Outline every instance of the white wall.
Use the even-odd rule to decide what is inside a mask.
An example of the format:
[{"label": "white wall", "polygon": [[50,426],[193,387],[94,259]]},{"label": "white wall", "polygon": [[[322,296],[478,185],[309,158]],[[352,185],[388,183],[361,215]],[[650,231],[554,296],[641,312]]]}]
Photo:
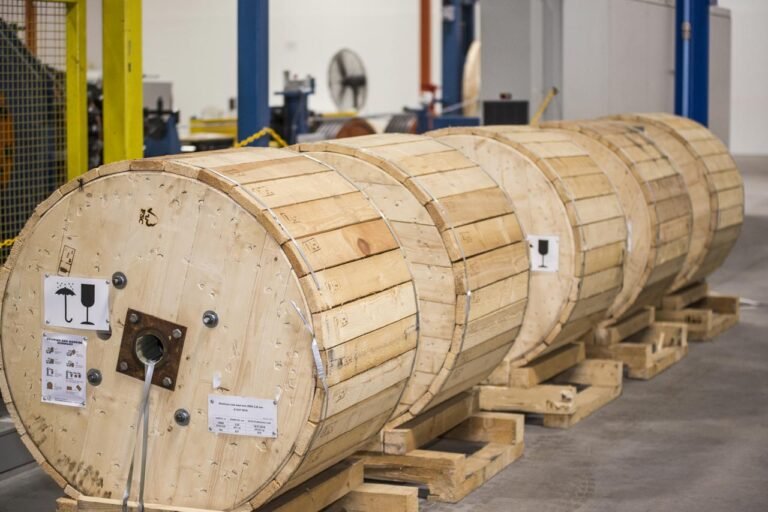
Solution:
[{"label": "white wall", "polygon": [[738,154],[768,155],[768,0],[720,0],[719,5],[731,9],[732,24],[731,85],[731,151]]},{"label": "white wall", "polygon": [[[415,0],[272,0],[270,4],[270,101],[272,105],[282,104],[282,99],[273,93],[283,88],[283,69],[302,76],[310,74],[316,78],[317,92],[310,100],[310,108],[321,111],[335,111],[327,86],[327,68],[332,55],[345,46],[360,54],[366,66],[369,83],[367,104],[364,111],[370,113],[399,111],[404,105],[417,106],[419,96],[419,2]],[[143,4],[143,50],[145,75],[173,82],[174,108],[182,110],[183,123],[192,115],[228,113],[228,100],[237,95],[237,2],[233,0],[145,0]],[[88,0],[89,12],[88,32],[89,67],[97,69],[101,68],[101,0]],[[440,83],[441,0],[433,0],[433,83]]]}]

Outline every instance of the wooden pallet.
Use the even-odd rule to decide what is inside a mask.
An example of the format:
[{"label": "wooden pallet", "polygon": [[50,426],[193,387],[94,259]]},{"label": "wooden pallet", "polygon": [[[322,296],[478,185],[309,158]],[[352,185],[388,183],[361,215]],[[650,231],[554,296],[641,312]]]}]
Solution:
[{"label": "wooden pallet", "polygon": [[579,342],[564,346],[533,361],[524,367],[511,369],[508,386],[480,385],[480,409],[487,411],[513,411],[542,416],[544,427],[569,428],[618,397],[622,389],[622,363],[611,360],[586,359],[584,343]]},{"label": "wooden pallet", "polygon": [[685,323],[688,327],[688,339],[695,341],[710,340],[738,323],[739,319],[739,297],[731,296],[723,296],[710,294],[707,282],[702,282],[687,287],[664,298],[661,309],[656,312],[659,320]]},{"label": "wooden pallet", "polygon": [[364,454],[366,479],[416,484],[426,487],[426,496],[429,500],[456,503],[490,479],[522,455],[524,448],[524,417],[518,414],[479,412],[477,391],[468,391],[394,428],[384,429],[380,440],[370,446]]},{"label": "wooden pallet", "polygon": [[621,321],[598,326],[586,347],[588,357],[616,359],[624,364],[625,373],[628,378],[647,380],[654,377],[682,359],[688,352],[688,336],[686,324],[679,322],[656,322],[656,312],[654,307],[647,307]]},{"label": "wooden pallet", "polygon": [[[383,510],[402,510],[408,512],[417,512],[419,508],[417,489],[400,486],[370,483],[364,483],[364,470],[363,459],[354,458],[339,463],[304,483],[288,491],[273,501],[255,510],[248,506],[237,508],[232,512],[318,512],[322,510],[334,510],[352,512],[379,512]],[[81,496],[76,500],[68,498],[60,498],[57,502],[57,512],[117,512],[122,510],[121,500]],[[144,512],[222,512],[208,509],[145,504]],[[137,511],[136,503],[130,501],[128,511],[133,512]]]}]

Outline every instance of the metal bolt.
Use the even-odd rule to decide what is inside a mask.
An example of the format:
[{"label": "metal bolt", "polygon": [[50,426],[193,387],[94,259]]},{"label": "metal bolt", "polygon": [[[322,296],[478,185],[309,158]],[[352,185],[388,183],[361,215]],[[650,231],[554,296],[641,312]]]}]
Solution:
[{"label": "metal bolt", "polygon": [[185,409],[177,409],[174,414],[174,419],[177,424],[181,426],[187,426],[190,422],[191,417],[189,412]]},{"label": "metal bolt", "polygon": [[128,318],[129,322],[135,324],[139,322],[139,315],[136,313],[131,313]]},{"label": "metal bolt", "polygon": [[171,332],[173,338],[176,339],[180,339],[182,336],[182,332],[180,329],[176,328]]},{"label": "metal bolt", "polygon": [[204,325],[210,328],[217,327],[219,320],[217,313],[213,311],[209,310],[204,313],[202,320]]},{"label": "metal bolt", "polygon": [[111,281],[114,287],[118,289],[124,289],[127,284],[127,279],[126,275],[122,272],[118,272],[113,273]]},{"label": "metal bolt", "polygon": [[97,386],[102,382],[102,376],[101,372],[97,369],[89,369],[87,373],[87,378],[88,382],[92,385]]},{"label": "metal bolt", "polygon": [[118,367],[120,371],[127,371],[128,369],[128,363],[125,361],[120,361]]},{"label": "metal bolt", "polygon": [[173,385],[173,381],[169,376],[168,378],[167,376],[162,379],[162,385],[165,387],[169,388]]}]

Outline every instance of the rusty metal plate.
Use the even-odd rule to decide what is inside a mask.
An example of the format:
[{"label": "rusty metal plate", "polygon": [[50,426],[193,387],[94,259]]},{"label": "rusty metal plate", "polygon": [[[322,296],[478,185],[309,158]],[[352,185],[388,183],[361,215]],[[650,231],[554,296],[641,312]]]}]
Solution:
[{"label": "rusty metal plate", "polygon": [[[181,325],[129,308],[126,315],[116,371],[142,381],[145,377],[145,365],[139,355],[140,351],[145,359],[154,359],[158,354],[162,354],[156,364],[151,384],[173,391],[175,390],[187,328]],[[137,350],[137,342],[140,338],[141,349]]]}]

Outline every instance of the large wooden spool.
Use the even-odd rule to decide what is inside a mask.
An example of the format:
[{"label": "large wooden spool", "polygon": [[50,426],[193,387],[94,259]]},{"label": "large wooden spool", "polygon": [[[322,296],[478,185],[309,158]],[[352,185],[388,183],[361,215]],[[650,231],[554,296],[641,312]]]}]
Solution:
[{"label": "large wooden spool", "polygon": [[740,233],[744,214],[744,196],[743,183],[735,163],[721,141],[705,127],[690,119],[664,113],[626,114],[617,117],[637,127],[641,127],[644,133],[674,162],[684,178],[692,202],[692,237],[690,250],[681,270],[670,290],[676,290],[704,279],[721,265],[733,247]]},{"label": "large wooden spool", "polygon": [[[416,346],[417,310],[414,285],[401,249],[376,207],[352,184],[325,164],[286,150],[247,148],[159,159],[117,163],[98,168],[60,189],[38,208],[24,230],[0,276],[2,296],[0,390],[26,445],[46,470],[69,494],[121,498],[127,476],[142,380],[116,371],[128,307],[187,327],[174,391],[152,385],[146,502],[227,511],[249,502],[255,507],[352,453],[379,431],[393,413],[412,370]],[[87,366],[102,371],[103,383],[87,387],[86,407],[78,408],[41,403],[41,336],[44,329],[41,295],[43,273],[57,274],[64,249],[74,256],[69,275],[108,279],[117,270],[127,274],[127,287],[110,289],[111,337],[103,341],[92,332],[53,327],[52,331],[88,335]],[[208,394],[262,398],[277,401],[277,438],[217,434],[207,431]],[[216,328],[205,327],[200,318],[206,310],[214,310],[220,319]],[[189,426],[177,426],[173,413],[182,407],[192,414]]]},{"label": "large wooden spool", "polygon": [[[573,138],[587,149],[614,183],[625,206],[630,234],[627,259],[625,267],[623,288],[610,310],[610,317],[614,319],[622,318],[646,306],[657,306],[684,266],[690,246],[692,230],[692,215],[691,202],[684,178],[672,161],[641,131],[625,123],[614,121],[571,121],[542,124],[546,127],[558,127],[574,132]],[[644,204],[637,204],[641,197]]]},{"label": "large wooden spool", "polygon": [[419,341],[414,374],[405,391],[394,423],[399,423],[481,382],[500,364],[519,331],[528,296],[528,256],[517,216],[508,197],[484,171],[461,153],[429,137],[403,134],[353,138],[339,141],[300,145],[298,149],[333,166],[360,187],[383,212],[405,252],[416,285],[420,315]]},{"label": "large wooden spool", "polygon": [[482,166],[511,197],[526,235],[557,237],[559,241],[558,268],[556,273],[539,269],[535,253],[530,279],[529,302],[521,332],[505,359],[505,364],[494,372],[489,382],[496,384],[506,384],[508,368],[523,365],[539,355],[579,338],[604,317],[620,290],[626,237],[626,221],[617,195],[610,181],[585,150],[572,142],[562,133],[519,126],[488,126],[473,128],[454,128],[430,132],[433,137],[458,149]]}]

